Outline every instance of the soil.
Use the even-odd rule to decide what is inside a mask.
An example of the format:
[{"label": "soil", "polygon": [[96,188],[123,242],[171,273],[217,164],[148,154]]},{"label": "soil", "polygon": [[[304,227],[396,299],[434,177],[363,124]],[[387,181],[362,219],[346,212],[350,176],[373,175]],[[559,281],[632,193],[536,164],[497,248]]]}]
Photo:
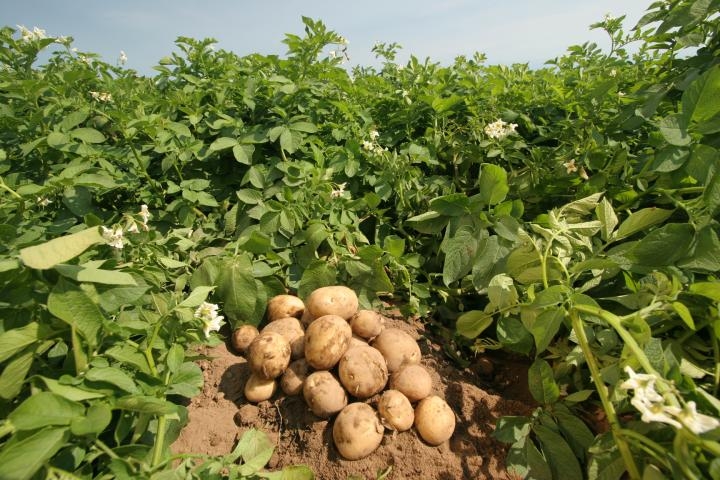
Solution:
[{"label": "soil", "polygon": [[[450,440],[436,447],[424,443],[414,429],[400,433],[386,432],[381,446],[369,456],[360,460],[348,461],[340,457],[332,442],[332,421],[320,419],[309,410],[301,396],[287,397],[279,390],[271,400],[252,405],[243,398],[243,386],[250,373],[246,361],[224,344],[212,348],[206,347],[197,353],[212,359],[198,361],[206,379],[203,392],[189,402],[189,422],[173,445],[173,452],[219,455],[231,452],[240,436],[248,429],[255,428],[266,432],[277,446],[268,466],[269,470],[300,464],[310,466],[318,480],[345,480],[349,477],[375,479],[390,468],[387,479],[511,479],[503,466],[508,447],[491,437],[496,421],[504,415],[529,415],[535,405],[527,389],[527,363],[501,354],[479,358],[466,370],[447,360],[440,346],[431,340],[421,324],[391,318],[386,325],[403,329],[418,339],[423,356],[422,364],[430,371],[433,379],[433,394],[443,397],[456,413],[456,429]],[[375,397],[368,400],[371,405]]]}]

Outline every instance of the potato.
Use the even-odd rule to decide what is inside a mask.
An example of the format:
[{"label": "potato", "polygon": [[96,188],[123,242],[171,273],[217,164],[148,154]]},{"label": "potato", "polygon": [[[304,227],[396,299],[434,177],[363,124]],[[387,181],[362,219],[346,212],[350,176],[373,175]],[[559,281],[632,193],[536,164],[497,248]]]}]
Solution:
[{"label": "potato", "polygon": [[358,346],[369,346],[369,344],[363,339],[354,335],[351,338],[350,342],[349,347],[350,348]]},{"label": "potato", "polygon": [[231,342],[235,351],[242,354],[246,353],[249,346],[259,333],[258,329],[253,325],[246,324],[239,327],[233,331]]},{"label": "potato", "polygon": [[412,427],[414,420],[414,411],[410,402],[406,396],[397,390],[390,389],[383,392],[378,402],[378,411],[384,424],[391,429],[400,432],[408,430]]},{"label": "potato", "polygon": [[438,445],[449,439],[453,434],[455,426],[455,414],[447,403],[441,398],[437,396],[429,396],[420,401],[415,410],[415,419],[414,423],[417,430],[424,441],[431,445]]},{"label": "potato", "polygon": [[369,346],[356,346],[348,349],[339,362],[338,373],[342,384],[351,395],[360,399],[365,399],[381,391],[386,385],[388,378],[388,372],[385,360],[379,351]]},{"label": "potato", "polygon": [[432,388],[432,378],[426,369],[422,366],[418,364],[405,364],[390,377],[390,388],[397,390],[404,394],[412,404],[430,395]]},{"label": "potato", "polygon": [[302,324],[306,329],[314,319],[307,308],[306,308],[303,314],[300,319]]},{"label": "potato", "polygon": [[304,353],[304,338],[305,332],[299,320],[294,317],[285,317],[273,321],[269,323],[263,328],[261,332],[271,331],[281,334],[290,343],[291,351],[291,358],[296,359],[302,357]]},{"label": "potato", "polygon": [[271,298],[268,302],[266,313],[268,322],[271,322],[281,318],[292,317],[300,319],[305,310],[304,302],[298,297],[292,295],[282,294]]},{"label": "potato", "polygon": [[327,315],[337,315],[348,321],[357,311],[359,303],[356,293],[350,288],[343,286],[328,286],[319,288],[311,292],[305,303],[306,308],[314,319]]},{"label": "potato", "polygon": [[354,335],[369,340],[377,336],[383,330],[385,321],[383,316],[377,312],[370,310],[360,310],[352,316],[349,322]]},{"label": "potato", "polygon": [[299,359],[290,363],[290,364],[283,374],[280,381],[280,385],[284,393],[289,396],[299,395],[302,392],[303,384],[309,373],[309,367],[305,359]]},{"label": "potato", "polygon": [[364,403],[353,403],[346,406],[337,417],[334,423],[332,432],[335,445],[341,456],[349,460],[357,460],[368,456],[379,447],[382,441],[384,430],[378,418],[377,414],[372,407]]},{"label": "potato", "polygon": [[371,343],[372,346],[380,351],[385,359],[387,364],[388,370],[391,374],[395,372],[404,364],[416,364],[420,362],[421,354],[418,344],[408,333],[396,328],[385,328]]},{"label": "potato", "polygon": [[342,386],[334,376],[329,371],[317,371],[310,374],[306,379],[303,386],[303,395],[306,402],[313,413],[319,417],[323,418],[327,418],[340,411],[347,405],[347,395]]},{"label": "potato", "polygon": [[252,373],[248,379],[244,387],[244,397],[250,402],[256,403],[270,399],[275,392],[277,383],[274,379],[267,379],[254,373]]},{"label": "potato", "polygon": [[247,358],[251,371],[267,379],[274,379],[281,375],[289,365],[291,354],[291,350],[289,342],[280,334],[275,332],[265,332],[259,334],[249,346]]},{"label": "potato", "polygon": [[314,320],[308,327],[305,333],[305,357],[309,365],[318,370],[328,370],[334,367],[348,348],[352,334],[350,326],[342,317],[335,315],[325,315]]}]

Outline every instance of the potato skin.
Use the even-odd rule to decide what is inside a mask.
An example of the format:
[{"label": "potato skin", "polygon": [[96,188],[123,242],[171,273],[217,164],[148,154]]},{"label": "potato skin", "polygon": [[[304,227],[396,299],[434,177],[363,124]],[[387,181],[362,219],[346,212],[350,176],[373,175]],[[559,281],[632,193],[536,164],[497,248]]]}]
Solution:
[{"label": "potato skin", "polygon": [[305,380],[303,387],[303,395],[306,402],[313,413],[319,417],[323,418],[327,418],[340,411],[347,405],[347,394],[337,379],[329,371],[317,371],[310,374]]},{"label": "potato skin", "polygon": [[338,451],[346,460],[356,460],[366,457],[378,448],[382,440],[384,430],[374,409],[367,404],[358,402],[347,405],[336,418],[333,427],[333,440]]},{"label": "potato skin", "polygon": [[366,340],[370,340],[380,334],[384,327],[385,320],[381,314],[372,310],[359,310],[353,315],[349,321],[353,334]]},{"label": "potato skin", "polygon": [[388,372],[385,360],[379,351],[369,346],[357,346],[348,349],[342,357],[339,363],[338,372],[341,382],[351,396],[361,399],[365,399],[381,391],[387,383],[388,377]]},{"label": "potato skin", "polygon": [[410,402],[406,396],[397,390],[390,389],[383,392],[378,402],[378,411],[384,424],[393,430],[400,432],[405,431],[411,428],[414,422],[414,411]]},{"label": "potato skin", "polygon": [[266,313],[268,322],[271,322],[281,318],[292,317],[301,318],[305,310],[305,305],[301,298],[292,295],[284,294],[273,296],[268,302]]},{"label": "potato skin", "polygon": [[301,358],[290,363],[290,364],[281,377],[280,382],[281,388],[286,395],[291,396],[298,395],[302,392],[304,382],[309,374],[309,367],[305,359]]},{"label": "potato skin", "polygon": [[241,354],[245,354],[247,351],[249,346],[255,338],[259,335],[259,330],[253,325],[247,324],[239,327],[233,331],[231,342],[234,350]]},{"label": "potato skin", "polygon": [[261,333],[268,331],[279,333],[290,343],[291,351],[291,358],[296,359],[302,357],[304,353],[304,338],[305,332],[300,322],[301,321],[294,317],[283,317],[268,323],[261,331]]},{"label": "potato skin", "polygon": [[396,328],[385,328],[370,344],[381,352],[387,363],[388,370],[391,374],[397,371],[403,364],[416,364],[420,362],[421,356],[420,348],[417,343],[408,333]]},{"label": "potato skin", "polygon": [[244,387],[244,395],[247,401],[255,403],[271,399],[276,390],[277,382],[273,379],[267,379],[254,373],[252,373],[248,379]]},{"label": "potato skin", "polygon": [[274,332],[265,332],[258,335],[249,346],[247,358],[250,368],[252,372],[267,379],[272,379],[276,378],[282,374],[288,366],[290,362],[291,352],[290,344],[281,334]]},{"label": "potato skin", "polygon": [[455,427],[455,414],[447,403],[441,398],[437,396],[429,396],[420,401],[415,410],[415,419],[414,424],[419,434],[424,441],[431,445],[438,445],[449,439],[453,434]]},{"label": "potato skin", "polygon": [[335,366],[348,348],[352,334],[350,326],[343,318],[336,315],[325,315],[314,320],[307,328],[305,334],[305,344],[304,349],[305,357],[309,365],[318,370],[329,370]]},{"label": "potato skin", "polygon": [[432,388],[432,379],[428,371],[422,366],[418,364],[405,364],[390,377],[390,388],[397,390],[404,394],[412,404],[430,395]]},{"label": "potato skin", "polygon": [[305,302],[306,308],[314,319],[327,315],[337,315],[348,321],[357,311],[359,304],[357,294],[351,289],[344,286],[328,286],[319,288],[310,293]]}]

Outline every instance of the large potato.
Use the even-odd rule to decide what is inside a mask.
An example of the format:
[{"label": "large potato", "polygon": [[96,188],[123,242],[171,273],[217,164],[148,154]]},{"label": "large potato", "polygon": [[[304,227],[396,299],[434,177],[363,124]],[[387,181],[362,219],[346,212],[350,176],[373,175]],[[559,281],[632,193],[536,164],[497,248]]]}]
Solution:
[{"label": "large potato", "polygon": [[250,402],[256,403],[270,399],[276,391],[276,381],[273,379],[267,379],[254,373],[252,373],[248,379],[244,387],[244,397]]},{"label": "large potato", "polygon": [[296,359],[302,357],[304,353],[304,338],[305,332],[300,322],[301,321],[294,317],[285,317],[273,321],[269,323],[263,328],[261,332],[265,332],[267,331],[279,333],[290,343],[291,351],[291,358]]},{"label": "large potato", "polygon": [[328,286],[319,288],[311,292],[305,303],[306,308],[314,319],[327,315],[337,315],[348,321],[357,311],[359,304],[357,294],[351,289],[344,286]]},{"label": "large potato", "polygon": [[399,391],[391,389],[383,392],[378,402],[378,411],[385,424],[390,428],[399,432],[406,431],[412,427],[414,420],[414,410],[408,398]]},{"label": "large potato", "polygon": [[379,313],[372,310],[360,310],[354,314],[349,321],[353,334],[365,339],[369,340],[380,334],[384,327],[384,317]]},{"label": "large potato", "polygon": [[388,372],[385,360],[379,351],[369,346],[357,346],[348,349],[342,357],[339,363],[338,372],[341,382],[348,392],[353,396],[360,399],[365,399],[381,391],[386,385],[388,378]]},{"label": "large potato", "polygon": [[353,403],[346,406],[337,417],[333,426],[333,439],[336,447],[341,455],[348,460],[356,460],[366,457],[378,448],[382,440],[384,430],[374,409],[365,403]]},{"label": "large potato", "polygon": [[422,439],[431,445],[438,445],[447,440],[452,436],[455,426],[455,415],[451,408],[444,400],[437,396],[429,396],[419,402],[415,410],[415,426]]},{"label": "large potato", "polygon": [[290,317],[301,318],[305,310],[304,302],[298,297],[292,295],[282,294],[271,298],[268,302],[266,315],[269,322],[282,318]]},{"label": "large potato", "polygon": [[249,346],[259,333],[258,329],[253,325],[246,324],[239,327],[233,331],[231,342],[235,351],[242,354],[246,353]]},{"label": "large potato", "polygon": [[371,345],[380,351],[385,359],[387,364],[388,370],[391,374],[397,371],[403,364],[416,364],[420,362],[421,356],[420,348],[417,343],[408,333],[396,328],[386,328],[372,341]]},{"label": "large potato", "polygon": [[418,364],[405,364],[390,377],[390,388],[397,390],[404,394],[410,402],[414,403],[430,395],[432,388],[432,378],[426,369],[422,366]]},{"label": "large potato", "polygon": [[290,363],[290,364],[283,374],[280,381],[280,385],[284,393],[289,396],[298,395],[302,392],[304,382],[309,373],[309,367],[305,359],[299,359]]},{"label": "large potato", "polygon": [[303,395],[306,402],[313,413],[319,417],[323,418],[327,418],[340,411],[347,405],[347,395],[341,384],[337,380],[329,371],[318,371],[310,374],[305,380],[303,387]]},{"label": "large potato", "polygon": [[281,375],[289,365],[291,356],[291,350],[289,342],[281,334],[274,332],[265,332],[258,335],[249,346],[247,358],[250,368],[252,372],[267,379],[274,379]]},{"label": "large potato", "polygon": [[328,370],[335,366],[348,348],[352,334],[350,326],[342,317],[335,315],[325,315],[314,320],[308,327],[305,333],[305,357],[309,365],[318,370]]}]

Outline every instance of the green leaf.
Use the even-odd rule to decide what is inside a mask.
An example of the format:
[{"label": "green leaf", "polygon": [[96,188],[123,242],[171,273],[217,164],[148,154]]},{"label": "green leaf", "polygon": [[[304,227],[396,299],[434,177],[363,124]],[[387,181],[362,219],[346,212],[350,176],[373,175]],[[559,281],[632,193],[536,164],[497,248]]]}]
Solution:
[{"label": "green leaf", "polygon": [[243,436],[240,440],[236,449],[240,454],[244,462],[240,469],[241,475],[251,475],[261,470],[268,462],[272,456],[274,449],[273,444],[265,433],[254,429],[251,429],[243,434]]},{"label": "green leaf", "polygon": [[20,250],[20,257],[25,265],[31,268],[40,269],[48,269],[72,259],[84,252],[88,248],[99,243],[105,243],[98,227],[93,227],[76,233],[53,239],[42,244],[29,247]]},{"label": "green leaf", "polygon": [[59,132],[51,132],[47,137],[47,143],[51,148],[60,149],[65,145],[70,142],[69,136],[63,133]]},{"label": "green leaf", "polygon": [[443,281],[446,286],[464,277],[472,270],[474,259],[476,255],[479,244],[479,236],[471,227],[461,227],[455,234],[455,236],[444,241],[442,246],[445,256],[443,267]]},{"label": "green leaf", "polygon": [[480,178],[478,183],[479,195],[483,202],[489,205],[494,205],[503,201],[509,191],[509,186],[507,180],[507,173],[503,168],[497,165],[487,163],[482,165]]},{"label": "green leaf", "polygon": [[687,131],[687,126],[681,114],[674,114],[662,118],[658,124],[659,129],[663,137],[670,145],[679,146],[685,146],[690,144],[691,138]]},{"label": "green leaf", "polygon": [[73,419],[70,425],[71,432],[76,436],[93,435],[97,435],[103,432],[111,422],[112,418],[112,410],[106,404],[100,403],[96,403],[89,407],[84,417],[78,417]]},{"label": "green leaf", "polygon": [[698,282],[694,283],[689,286],[688,291],[693,294],[700,295],[710,299],[714,301],[720,302],[720,282],[714,281],[716,282]]},{"label": "green leaf", "polygon": [[67,428],[46,428],[20,440],[12,439],[0,451],[0,465],[3,480],[30,480],[46,463],[51,458],[64,446],[70,436]]},{"label": "green leaf", "polygon": [[694,235],[694,229],[690,224],[680,223],[671,223],[663,226],[653,231],[636,243],[629,253],[630,257],[640,264],[650,266],[655,266],[670,265],[687,254],[690,248]]},{"label": "green leaf", "polygon": [[636,233],[646,230],[650,227],[663,222],[673,213],[673,210],[666,210],[654,207],[637,210],[621,223],[613,239],[618,240],[628,237]]},{"label": "green leaf", "polygon": [[720,113],[720,103],[717,98],[720,98],[720,66],[715,65],[698,78],[694,80],[690,86],[683,92],[682,99],[682,114],[686,123],[692,122],[699,123],[708,121]]},{"label": "green leaf", "polygon": [[178,344],[174,344],[169,348],[167,353],[165,362],[167,366],[169,372],[172,374],[176,373],[180,368],[183,363],[185,356],[184,348]]},{"label": "green leaf", "polygon": [[257,292],[257,286],[252,273],[252,263],[249,257],[243,253],[234,257],[226,259],[220,266],[217,281],[218,286],[216,294],[223,304],[223,312],[228,318],[232,325],[259,322],[260,318],[252,318],[255,311],[255,299]]},{"label": "green leaf", "polygon": [[196,396],[200,391],[204,383],[204,378],[200,367],[193,362],[186,362],[181,365],[171,377],[169,387],[167,393],[179,395],[189,398]]},{"label": "green leaf", "polygon": [[320,287],[334,285],[337,283],[337,272],[335,268],[325,261],[321,260],[315,260],[307,267],[303,273],[298,286],[298,296],[302,299],[307,298],[312,291]]},{"label": "green leaf", "polygon": [[54,393],[48,392],[40,392],[29,397],[9,414],[8,418],[17,430],[32,430],[42,428],[48,426],[58,426],[69,425],[74,418],[83,416],[85,412],[85,408],[79,403],[67,399]]},{"label": "green leaf", "polygon": [[475,261],[472,267],[472,282],[474,287],[479,291],[485,289],[501,264],[501,260],[507,255],[508,249],[500,245],[498,236],[494,235],[482,236],[477,248],[477,252],[475,256]]},{"label": "green leaf", "polygon": [[228,137],[219,137],[210,144],[209,150],[215,152],[213,151],[218,151],[234,147],[239,144],[236,139]]},{"label": "green leaf", "polygon": [[0,362],[3,362],[26,347],[36,343],[39,339],[39,324],[36,322],[32,322],[22,327],[8,330],[0,334]]},{"label": "green leaf", "polygon": [[683,166],[690,156],[690,151],[686,148],[672,146],[668,146],[661,149],[657,152],[650,168],[651,171],[666,173],[677,170]]},{"label": "green leaf", "polygon": [[31,346],[22,351],[18,354],[9,362],[5,366],[0,377],[0,398],[7,400],[13,399],[20,393],[25,379],[33,363],[35,348]]},{"label": "green leaf", "polygon": [[138,286],[121,286],[107,289],[99,293],[98,298],[101,308],[106,312],[114,312],[126,305],[134,304],[138,300],[151,288],[147,285],[140,285]]},{"label": "green leaf", "polygon": [[434,234],[440,232],[444,228],[445,228],[449,220],[449,217],[442,215],[436,211],[432,210],[422,214],[414,216],[405,221],[414,229],[421,233],[430,234]]},{"label": "green leaf", "polygon": [[103,392],[85,390],[74,386],[62,384],[57,380],[41,376],[37,376],[34,378],[38,378],[44,382],[50,392],[51,392],[72,401],[78,402],[105,397],[106,396]]},{"label": "green leaf", "polygon": [[55,316],[70,325],[75,327],[93,349],[98,344],[98,333],[103,325],[104,317],[97,305],[82,290],[70,283],[60,278],[57,284],[50,293],[47,303],[48,310]]},{"label": "green leaf", "polygon": [[233,154],[236,160],[240,163],[246,165],[252,165],[252,157],[255,150],[255,146],[250,144],[238,144],[233,147]]},{"label": "green leaf", "polygon": [[97,130],[93,128],[78,128],[69,132],[70,136],[84,142],[93,144],[100,143],[104,142],[106,138],[102,133]]},{"label": "green leaf", "polygon": [[102,382],[111,384],[129,393],[137,393],[139,390],[131,376],[122,370],[116,367],[93,367],[85,373],[85,380],[93,382]]},{"label": "green leaf", "polygon": [[503,416],[498,419],[492,436],[498,440],[505,443],[515,443],[525,439],[529,435],[532,424],[532,420],[528,417],[522,416]]},{"label": "green leaf", "polygon": [[720,170],[718,170],[710,179],[703,193],[703,199],[705,202],[711,215],[715,217],[720,209]]},{"label": "green leaf", "polygon": [[543,359],[537,358],[528,370],[528,380],[530,393],[537,402],[544,405],[549,405],[554,403],[559,399],[560,391],[554,377],[553,371],[550,365]]},{"label": "green leaf", "polygon": [[60,274],[77,282],[83,282],[104,284],[111,285],[125,285],[136,286],[137,284],[133,276],[127,273],[114,270],[107,270],[67,264],[60,264],[53,266]]},{"label": "green leaf", "polygon": [[694,331],[696,329],[693,318],[690,311],[683,303],[675,301],[676,302],[672,302],[672,306],[675,311],[688,328]]},{"label": "green leaf", "polygon": [[498,320],[496,329],[498,340],[502,345],[512,351],[527,355],[531,350],[533,346],[533,338],[531,334],[519,319],[512,317],[502,317]]},{"label": "green leaf", "polygon": [[204,302],[205,302],[209,294],[213,291],[215,287],[211,286],[204,285],[195,287],[185,300],[178,304],[178,307],[194,308],[200,306]]},{"label": "green leaf", "polygon": [[461,216],[469,213],[469,205],[470,203],[468,197],[463,193],[456,193],[435,198],[431,200],[429,205],[432,210],[446,216]]},{"label": "green leaf", "polygon": [[311,123],[303,121],[295,122],[290,124],[289,128],[293,130],[308,133],[316,133],[318,130],[317,126]]},{"label": "green leaf", "polygon": [[537,424],[533,427],[533,431],[537,436],[548,464],[549,465],[554,479],[580,479],[584,477],[579,463],[572,450],[562,436],[558,434],[546,426]]},{"label": "green leaf", "polygon": [[606,241],[611,238],[613,232],[618,223],[618,219],[610,202],[604,197],[595,209],[596,216],[601,223],[601,238]]},{"label": "green leaf", "polygon": [[488,285],[487,292],[490,303],[495,309],[503,309],[515,305],[518,301],[518,294],[511,277],[503,273],[494,276],[490,281]]},{"label": "green leaf", "polygon": [[173,403],[160,398],[149,396],[133,395],[131,396],[122,397],[116,400],[115,405],[120,409],[155,415],[163,415],[176,413],[178,407]]},{"label": "green leaf", "polygon": [[557,334],[565,316],[565,312],[564,308],[550,308],[539,314],[533,323],[530,331],[535,340],[536,350],[537,354],[544,352],[548,347],[555,336]]},{"label": "green leaf", "polygon": [[494,322],[493,315],[479,310],[473,310],[464,313],[457,318],[456,329],[459,334],[472,339],[477,337]]},{"label": "green leaf", "polygon": [[585,460],[588,450],[595,440],[595,436],[582,419],[571,413],[571,411],[563,406],[563,408],[558,408],[554,413],[558,425],[562,434],[565,438],[577,458]]}]

